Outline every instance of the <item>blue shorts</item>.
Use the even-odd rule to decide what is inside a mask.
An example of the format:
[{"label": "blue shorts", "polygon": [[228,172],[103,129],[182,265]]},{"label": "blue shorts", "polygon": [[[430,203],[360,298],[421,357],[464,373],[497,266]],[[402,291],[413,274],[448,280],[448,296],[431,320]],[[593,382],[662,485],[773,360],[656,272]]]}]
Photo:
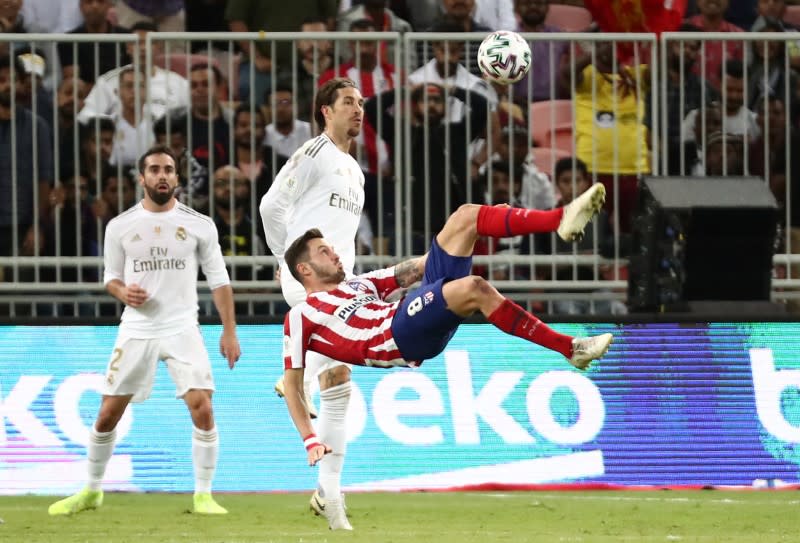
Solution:
[{"label": "blue shorts", "polygon": [[442,293],[443,285],[449,281],[471,275],[472,257],[458,257],[450,255],[442,250],[434,238],[429,253],[421,286],[408,293],[400,305],[391,326],[394,339],[404,359],[410,361],[421,361],[432,358],[442,352],[464,319],[448,309]]}]

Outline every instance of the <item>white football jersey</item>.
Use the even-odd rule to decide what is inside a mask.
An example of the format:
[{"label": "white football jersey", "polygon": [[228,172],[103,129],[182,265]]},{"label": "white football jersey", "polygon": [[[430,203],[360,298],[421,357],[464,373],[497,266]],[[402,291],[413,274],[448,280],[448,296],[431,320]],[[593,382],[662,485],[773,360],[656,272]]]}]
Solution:
[{"label": "white football jersey", "polygon": [[140,307],[125,306],[120,329],[135,338],[149,338],[170,336],[197,324],[198,302],[197,288],[198,266],[202,269],[212,290],[230,283],[218,241],[217,229],[210,218],[178,202],[171,210],[164,212],[150,212],[140,203],[111,220],[106,228],[104,246],[104,285],[117,278],[126,284],[137,284],[148,292],[148,300]]},{"label": "white football jersey", "polygon": [[295,152],[277,175],[269,190],[262,199],[260,208],[267,244],[282,266],[285,249],[310,228],[318,228],[340,257],[346,274],[351,275],[355,264],[355,239],[364,203],[364,174],[356,161],[350,154],[340,151],[327,135],[323,134],[308,141]]}]

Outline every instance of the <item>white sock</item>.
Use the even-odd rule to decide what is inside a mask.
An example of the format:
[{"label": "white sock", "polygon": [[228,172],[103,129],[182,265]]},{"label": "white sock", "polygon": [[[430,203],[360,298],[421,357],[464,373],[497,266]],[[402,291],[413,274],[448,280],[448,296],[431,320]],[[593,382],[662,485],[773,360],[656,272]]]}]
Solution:
[{"label": "white sock", "polygon": [[194,427],[192,438],[192,455],[195,478],[195,494],[200,493],[210,493],[213,480],[216,468],[219,450],[219,441],[218,434],[215,427],[209,430],[204,430]]},{"label": "white sock", "polygon": [[115,443],[116,434],[115,430],[108,432],[98,432],[93,425],[90,435],[89,443],[87,449],[88,471],[88,487],[92,490],[100,490],[102,481],[109,461],[113,454]]},{"label": "white sock", "polygon": [[341,474],[345,456],[347,443],[345,418],[351,392],[351,381],[327,389],[320,392],[320,402],[321,406],[317,423],[317,431],[319,439],[331,447],[332,452],[324,456],[319,463],[318,485],[321,495],[327,499],[338,501],[341,491]]}]

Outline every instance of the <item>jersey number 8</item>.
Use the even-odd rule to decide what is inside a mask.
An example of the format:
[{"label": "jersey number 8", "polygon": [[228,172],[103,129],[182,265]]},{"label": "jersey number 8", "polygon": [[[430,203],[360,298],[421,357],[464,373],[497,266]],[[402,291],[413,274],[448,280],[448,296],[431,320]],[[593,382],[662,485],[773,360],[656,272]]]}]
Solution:
[{"label": "jersey number 8", "polygon": [[409,316],[413,316],[420,311],[423,307],[423,303],[421,297],[417,297],[411,301],[407,307],[407,313]]}]

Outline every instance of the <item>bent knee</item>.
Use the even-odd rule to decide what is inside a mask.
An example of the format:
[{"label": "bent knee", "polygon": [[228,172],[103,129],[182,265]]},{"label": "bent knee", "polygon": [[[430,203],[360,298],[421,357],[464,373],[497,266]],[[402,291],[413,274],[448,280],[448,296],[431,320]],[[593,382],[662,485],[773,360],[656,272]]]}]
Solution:
[{"label": "bent knee", "polygon": [[324,390],[336,386],[349,382],[351,379],[351,370],[349,366],[345,365],[338,365],[323,372],[319,376],[320,390]]},{"label": "bent knee", "polygon": [[474,204],[463,204],[458,207],[458,209],[451,215],[450,220],[457,221],[460,230],[475,230],[479,211],[481,206]]}]

